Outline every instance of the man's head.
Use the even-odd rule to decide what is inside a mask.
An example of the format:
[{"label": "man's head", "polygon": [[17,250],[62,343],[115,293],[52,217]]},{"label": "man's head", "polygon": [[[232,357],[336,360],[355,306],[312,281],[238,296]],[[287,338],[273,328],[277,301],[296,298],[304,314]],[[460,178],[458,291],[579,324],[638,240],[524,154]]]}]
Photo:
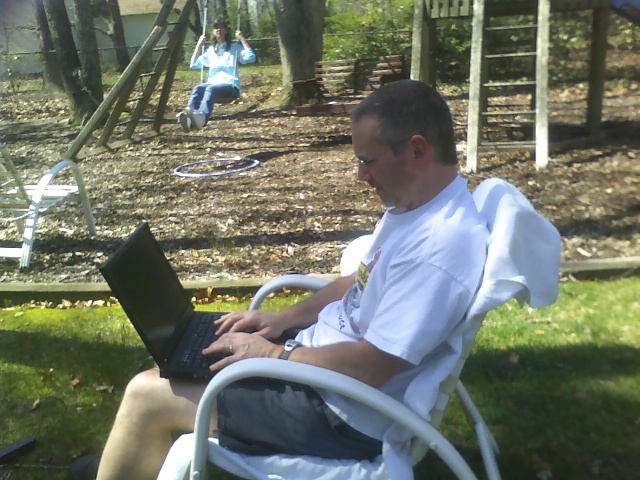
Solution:
[{"label": "man's head", "polygon": [[364,99],[352,112],[351,123],[354,152],[359,162],[358,178],[375,188],[383,204],[389,207],[397,207],[411,210],[427,202],[448,185],[457,174],[457,160],[451,115],[445,102],[436,91],[422,82],[404,80],[385,85]]},{"label": "man's head", "polygon": [[372,93],[361,102],[353,111],[350,119],[354,123],[366,116],[372,116],[378,119],[379,128],[376,137],[379,142],[388,145],[395,153],[410,138],[414,135],[422,135],[436,151],[439,162],[448,165],[456,165],[457,161],[453,124],[449,108],[443,98],[431,87],[421,82],[412,80],[403,80],[387,84]]}]

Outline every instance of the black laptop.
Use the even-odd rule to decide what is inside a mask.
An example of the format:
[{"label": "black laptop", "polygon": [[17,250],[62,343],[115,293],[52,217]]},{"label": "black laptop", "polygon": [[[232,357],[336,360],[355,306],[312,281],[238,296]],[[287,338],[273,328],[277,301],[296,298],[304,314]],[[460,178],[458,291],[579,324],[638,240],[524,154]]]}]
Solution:
[{"label": "black laptop", "polygon": [[214,321],[225,313],[195,311],[190,299],[151,231],[146,221],[116,250],[100,269],[102,274],[142,339],[159,368],[162,377],[175,378],[208,379],[214,374],[207,368],[216,358],[203,356],[201,351],[216,339]]}]

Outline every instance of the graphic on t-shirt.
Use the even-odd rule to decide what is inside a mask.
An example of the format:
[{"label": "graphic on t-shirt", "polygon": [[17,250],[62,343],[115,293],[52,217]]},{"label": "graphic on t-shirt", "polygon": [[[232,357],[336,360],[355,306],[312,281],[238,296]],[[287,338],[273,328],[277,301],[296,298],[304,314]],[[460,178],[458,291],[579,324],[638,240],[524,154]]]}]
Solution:
[{"label": "graphic on t-shirt", "polygon": [[[343,298],[343,309],[345,314],[349,321],[350,327],[355,334],[361,337],[362,335],[357,324],[359,317],[360,302],[362,294],[372,270],[378,261],[381,253],[379,248],[373,256],[370,262],[366,263],[363,260],[358,268],[356,280],[354,284],[345,294]],[[344,322],[340,320],[340,329],[342,330],[345,326]]]}]

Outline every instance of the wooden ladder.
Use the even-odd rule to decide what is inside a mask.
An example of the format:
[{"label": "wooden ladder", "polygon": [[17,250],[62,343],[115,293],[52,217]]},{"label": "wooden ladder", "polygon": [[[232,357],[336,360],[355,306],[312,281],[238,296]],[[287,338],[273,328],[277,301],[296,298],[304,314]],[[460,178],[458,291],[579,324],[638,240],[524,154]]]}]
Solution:
[{"label": "wooden ladder", "polygon": [[[508,16],[485,8],[485,0],[474,0],[473,8],[467,144],[467,170],[477,172],[479,150],[520,149],[535,150],[536,169],[544,168],[548,162],[548,118],[547,114],[550,0],[539,0],[535,2],[520,2],[521,9]],[[509,42],[503,42],[508,34]]]},{"label": "wooden ladder", "polygon": [[[102,131],[94,147],[82,157],[100,153],[128,143],[157,135],[160,131],[176,70],[182,57],[181,50],[188,30],[190,14],[197,5],[196,0],[187,0],[176,22],[168,22],[176,0],[166,0],[162,5],[151,32],[116,83],[93,115],[85,125],[64,155],[65,159],[78,159],[78,154],[88,141],[95,130],[102,127]],[[153,133],[134,139],[134,133],[164,73],[164,80],[156,109],[152,126]],[[169,26],[173,26],[165,46],[155,47]],[[120,141],[108,144],[117,127],[124,128]],[[146,73],[144,67],[149,64],[154,52],[161,52],[152,69]],[[140,85],[139,94],[135,93],[136,85]],[[126,109],[131,114],[123,115]]]}]

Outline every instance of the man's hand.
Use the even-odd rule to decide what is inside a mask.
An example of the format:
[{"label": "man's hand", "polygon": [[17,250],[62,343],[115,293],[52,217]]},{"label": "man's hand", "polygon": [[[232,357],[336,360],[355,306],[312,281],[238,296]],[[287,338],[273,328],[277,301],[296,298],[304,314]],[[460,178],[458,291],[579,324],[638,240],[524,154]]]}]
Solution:
[{"label": "man's hand", "polygon": [[215,355],[222,355],[226,356],[209,367],[211,371],[217,371],[237,361],[248,358],[255,358],[266,357],[277,358],[282,347],[271,342],[259,335],[254,333],[233,332],[224,334],[208,347],[202,350],[204,356]]},{"label": "man's hand", "polygon": [[251,311],[241,311],[233,312],[223,316],[214,322],[218,329],[215,334],[219,336],[225,333],[232,332],[253,332],[262,337],[269,339],[274,339],[281,336],[286,327],[279,322],[280,314],[275,312],[253,310]]}]

